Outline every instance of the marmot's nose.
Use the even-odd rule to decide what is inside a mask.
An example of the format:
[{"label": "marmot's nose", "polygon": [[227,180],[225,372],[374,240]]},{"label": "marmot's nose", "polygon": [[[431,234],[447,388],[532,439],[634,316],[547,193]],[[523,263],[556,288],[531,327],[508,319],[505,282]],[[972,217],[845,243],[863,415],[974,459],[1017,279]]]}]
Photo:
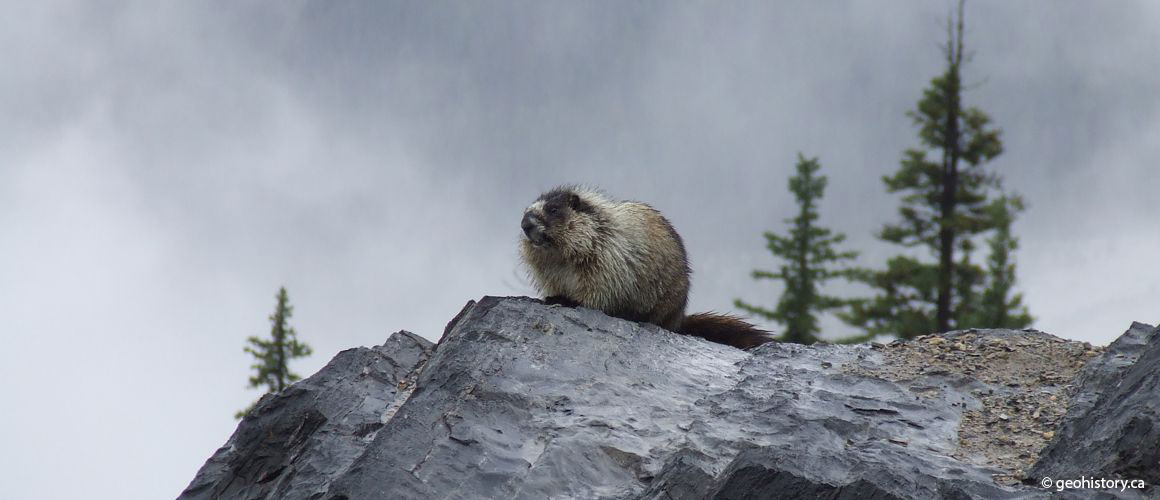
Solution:
[{"label": "marmot's nose", "polygon": [[536,220],[530,212],[529,213],[525,213],[521,222],[521,227],[524,233],[530,237],[531,237],[533,231],[538,225]]}]

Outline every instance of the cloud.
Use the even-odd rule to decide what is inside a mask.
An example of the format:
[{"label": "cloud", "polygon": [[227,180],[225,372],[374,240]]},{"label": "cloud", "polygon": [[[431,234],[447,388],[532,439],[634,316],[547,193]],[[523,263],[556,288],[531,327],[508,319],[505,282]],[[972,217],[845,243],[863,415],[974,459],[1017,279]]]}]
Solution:
[{"label": "cloud", "polygon": [[[304,2],[184,4],[39,2],[0,20],[0,64],[12,69],[0,84],[0,184],[0,304],[5,304],[0,375],[19,381],[0,426],[11,449],[2,464],[27,475],[12,496],[45,496],[34,488],[58,475],[47,463],[72,471],[74,481],[54,492],[62,498],[173,496],[235,426],[231,415],[258,395],[244,388],[249,360],[241,350],[246,336],[265,334],[277,287],[287,285],[295,313],[292,323],[317,354],[294,367],[310,375],[340,349],[378,343],[401,327],[434,339],[465,301],[487,294],[526,294],[514,252],[520,212],[541,190],[565,181],[602,185],[611,195],[651,202],[671,218],[688,245],[695,272],[691,309],[730,311],[733,297],[773,304],[779,289],[748,279],[749,270],[773,266],[759,233],[781,229],[793,206],[785,185],[797,152],[819,157],[830,181],[821,216],[872,264],[896,251],[871,237],[893,215],[898,200],[883,191],[880,176],[895,170],[902,150],[917,143],[906,113],[938,70],[947,4],[877,3],[585,4],[408,4]],[[1106,343],[1135,320],[1157,321],[1145,297],[1155,297],[1158,205],[1148,202],[1160,154],[1160,105],[1147,98],[1160,84],[1160,61],[1153,57],[1160,10],[1146,2],[1101,7],[1057,3],[967,4],[968,46],[976,50],[967,77],[980,83],[967,96],[1003,127],[1006,152],[993,164],[1031,205],[1016,224],[1020,283],[1041,329],[1067,337]]]}]

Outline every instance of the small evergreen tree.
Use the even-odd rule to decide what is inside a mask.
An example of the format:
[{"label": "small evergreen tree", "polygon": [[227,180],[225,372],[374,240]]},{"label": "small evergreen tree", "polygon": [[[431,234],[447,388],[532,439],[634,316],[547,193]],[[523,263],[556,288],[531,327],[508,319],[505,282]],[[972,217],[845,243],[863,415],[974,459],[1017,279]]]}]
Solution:
[{"label": "small evergreen tree", "polygon": [[[288,301],[288,297],[285,287],[281,287],[276,297],[277,301],[276,310],[269,318],[272,324],[270,339],[263,339],[253,336],[248,338],[249,345],[244,348],[245,352],[252,354],[256,360],[252,367],[256,372],[249,380],[249,387],[256,388],[265,385],[268,393],[279,393],[289,384],[301,378],[289,370],[288,363],[290,359],[308,356],[313,352],[308,345],[297,340],[296,331],[287,324],[293,310]],[[241,418],[253,408],[252,403],[249,407],[235,414],[235,418]]]},{"label": "small evergreen tree", "polygon": [[847,301],[820,293],[819,287],[826,281],[837,276],[849,278],[857,271],[850,269],[834,269],[832,264],[856,258],[857,252],[837,252],[833,246],[841,243],[846,236],[817,225],[819,217],[817,205],[823,195],[828,179],[816,173],[821,169],[817,159],[807,159],[799,153],[796,168],[797,174],[789,179],[789,189],[795,196],[799,209],[798,216],[785,220],[791,227],[787,237],[768,232],[764,233],[769,251],[784,262],[777,272],[754,270],[752,276],[756,279],[771,279],[784,281],[785,287],[775,309],[771,310],[735,299],[735,307],[785,325],[785,332],[779,337],[784,341],[806,344],[816,343],[819,330],[817,314],[845,305]]},{"label": "small evergreen tree", "polygon": [[1029,326],[1034,319],[1022,303],[1022,295],[1018,293],[1012,295],[1015,279],[1015,266],[1011,254],[1018,246],[1018,239],[1012,236],[1010,229],[1015,213],[1024,209],[1021,198],[1014,196],[1002,196],[988,207],[997,226],[994,235],[986,241],[991,250],[987,263],[987,288],[982,291],[980,309],[975,322],[979,327],[998,328],[1023,328]]},{"label": "small evergreen tree", "polygon": [[953,294],[956,306],[953,312],[953,324],[958,328],[968,328],[977,326],[975,322],[981,308],[979,289],[984,279],[984,270],[972,261],[972,255],[976,248],[974,240],[965,238],[960,240],[958,244],[960,257],[954,268],[954,289]]}]

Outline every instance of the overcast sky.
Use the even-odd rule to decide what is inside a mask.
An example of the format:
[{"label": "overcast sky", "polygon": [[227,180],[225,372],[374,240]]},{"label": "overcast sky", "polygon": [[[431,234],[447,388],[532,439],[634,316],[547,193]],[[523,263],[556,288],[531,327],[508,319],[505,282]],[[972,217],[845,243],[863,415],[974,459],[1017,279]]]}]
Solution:
[{"label": "overcast sky", "polygon": [[[521,211],[541,191],[561,182],[600,185],[612,196],[647,201],[666,213],[686,240],[694,273],[690,310],[731,311],[734,297],[772,305],[780,288],[748,278],[751,269],[775,266],[760,233],[783,228],[794,207],[786,186],[797,152],[819,157],[830,182],[822,208],[822,223],[846,234],[869,266],[896,251],[871,235],[895,216],[897,197],[885,193],[880,177],[895,170],[903,149],[917,145],[915,130],[905,114],[940,68],[948,2],[904,2],[331,2],[4,2],[0,25],[0,364],[4,404],[0,416],[0,473],[5,498],[163,498],[176,496],[237,424],[231,416],[259,395],[245,386],[250,360],[242,350],[247,335],[267,335],[277,287],[286,285],[296,312],[291,323],[316,354],[293,365],[305,377],[345,348],[378,344],[400,328],[434,339],[466,301],[485,295],[532,294],[515,258]],[[1156,2],[971,2],[967,7],[968,103],[986,110],[1003,131],[1005,153],[990,165],[1030,206],[1015,224],[1019,281],[1039,329],[1067,338],[1107,344],[1134,321],[1158,322],[1160,289],[1160,4]],[[829,320],[826,335],[849,333]]]}]

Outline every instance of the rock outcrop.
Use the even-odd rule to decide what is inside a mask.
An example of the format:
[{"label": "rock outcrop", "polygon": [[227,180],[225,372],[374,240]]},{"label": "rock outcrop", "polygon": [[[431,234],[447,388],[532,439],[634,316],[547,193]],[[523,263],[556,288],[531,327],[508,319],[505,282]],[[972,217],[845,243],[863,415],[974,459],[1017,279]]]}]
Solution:
[{"label": "rock outcrop", "polygon": [[[533,299],[487,297],[467,305],[448,327],[437,347],[407,332],[396,333],[381,347],[345,350],[320,371],[276,396],[265,396],[199,472],[180,498],[308,498],[312,499],[455,498],[1044,498],[1051,496],[1128,498],[1157,497],[1157,489],[1099,490],[1041,488],[1039,475],[1066,480],[1101,474],[1156,483],[1160,392],[1160,330],[1139,323],[1106,351],[1032,331],[989,330],[954,332],[901,343],[848,346],[769,344],[747,352],[615,318],[588,309],[547,306]],[[1028,475],[1019,469],[1039,460]]]},{"label": "rock outcrop", "polygon": [[406,399],[414,385],[414,377],[432,353],[433,343],[415,335],[402,331],[395,334],[381,347],[351,349],[341,352],[325,367],[316,374],[291,386],[280,394],[264,396],[243,420],[234,434],[207,462],[180,497],[191,499],[322,498],[333,480],[346,472],[352,462],[362,454],[377,432]]},{"label": "rock outcrop", "polygon": [[1139,479],[1151,485],[1160,485],[1160,328],[1135,322],[1130,329],[1108,347],[1103,356],[1088,364],[1078,378],[1071,406],[1055,439],[1044,451],[1030,473],[1029,477],[1074,478],[1081,477]]}]

